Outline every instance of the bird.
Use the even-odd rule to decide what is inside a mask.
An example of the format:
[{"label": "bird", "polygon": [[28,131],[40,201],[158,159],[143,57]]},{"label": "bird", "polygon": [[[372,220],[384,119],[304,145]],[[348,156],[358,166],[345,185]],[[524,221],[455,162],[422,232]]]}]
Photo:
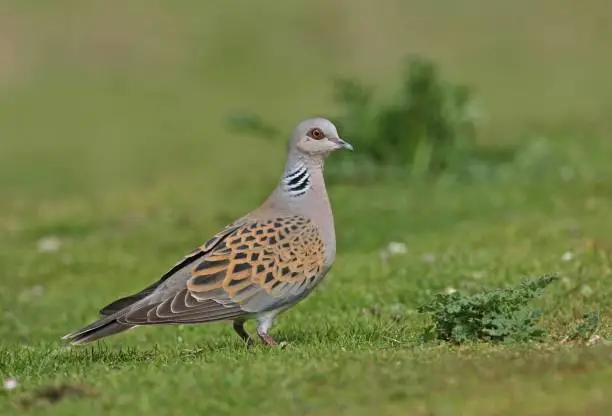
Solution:
[{"label": "bird", "polygon": [[167,324],[192,324],[231,321],[235,331],[248,346],[255,343],[243,325],[249,320],[256,320],[256,332],[263,344],[270,346],[280,345],[269,332],[278,314],[288,310],[309,295],[328,273],[336,257],[336,240],[333,215],[323,175],[325,161],[332,152],[342,149],[353,151],[353,146],[339,136],[336,126],[328,119],[316,117],[302,121],[295,127],[288,143],[285,167],[277,186],[259,207],[224,227],[204,244],[192,250],[156,281],[139,292],[119,299],[100,309],[98,320],[63,337],[70,345],[85,344],[141,326]]}]

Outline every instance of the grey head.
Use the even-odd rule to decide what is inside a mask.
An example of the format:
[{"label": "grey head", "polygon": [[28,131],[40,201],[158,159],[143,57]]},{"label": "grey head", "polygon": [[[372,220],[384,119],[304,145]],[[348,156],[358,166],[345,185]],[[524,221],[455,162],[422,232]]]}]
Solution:
[{"label": "grey head", "polygon": [[343,149],[353,150],[352,145],[340,138],[336,126],[330,121],[324,118],[312,118],[300,122],[293,131],[289,144],[288,154],[290,159],[300,159],[307,162],[321,162],[331,153],[336,150]]}]

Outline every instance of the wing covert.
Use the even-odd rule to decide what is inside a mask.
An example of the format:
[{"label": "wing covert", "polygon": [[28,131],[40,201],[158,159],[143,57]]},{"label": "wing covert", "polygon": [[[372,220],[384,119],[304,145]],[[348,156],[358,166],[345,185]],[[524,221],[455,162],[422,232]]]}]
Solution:
[{"label": "wing covert", "polygon": [[325,247],[318,229],[314,223],[305,217],[293,215],[262,220],[252,220],[244,223],[232,230],[214,245],[207,254],[191,264],[191,277],[187,281],[185,289],[174,296],[169,297],[160,302],[142,307],[130,312],[121,319],[128,324],[201,322],[236,318],[281,307],[308,293],[323,275]]}]

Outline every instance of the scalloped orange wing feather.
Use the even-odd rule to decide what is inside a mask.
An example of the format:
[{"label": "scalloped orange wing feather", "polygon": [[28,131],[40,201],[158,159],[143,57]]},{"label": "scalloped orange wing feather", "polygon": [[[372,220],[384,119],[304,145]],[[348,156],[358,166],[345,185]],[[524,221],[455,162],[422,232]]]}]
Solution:
[{"label": "scalloped orange wing feather", "polygon": [[192,274],[183,290],[159,303],[146,305],[128,313],[119,320],[125,324],[202,322],[226,319],[233,319],[284,307],[305,296],[313,288],[323,275],[325,247],[316,225],[306,217],[293,215],[261,220],[253,220],[240,225],[216,243],[215,247],[192,266]]}]

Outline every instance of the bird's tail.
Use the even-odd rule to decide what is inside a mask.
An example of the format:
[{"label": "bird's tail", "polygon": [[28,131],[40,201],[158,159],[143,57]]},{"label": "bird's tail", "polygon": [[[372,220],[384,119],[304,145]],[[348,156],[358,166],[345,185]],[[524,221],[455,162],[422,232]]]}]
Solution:
[{"label": "bird's tail", "polygon": [[77,345],[86,344],[117,333],[125,331],[134,327],[133,325],[128,325],[122,324],[112,317],[105,317],[96,321],[85,327],[64,336],[62,339],[69,341],[71,345]]}]

